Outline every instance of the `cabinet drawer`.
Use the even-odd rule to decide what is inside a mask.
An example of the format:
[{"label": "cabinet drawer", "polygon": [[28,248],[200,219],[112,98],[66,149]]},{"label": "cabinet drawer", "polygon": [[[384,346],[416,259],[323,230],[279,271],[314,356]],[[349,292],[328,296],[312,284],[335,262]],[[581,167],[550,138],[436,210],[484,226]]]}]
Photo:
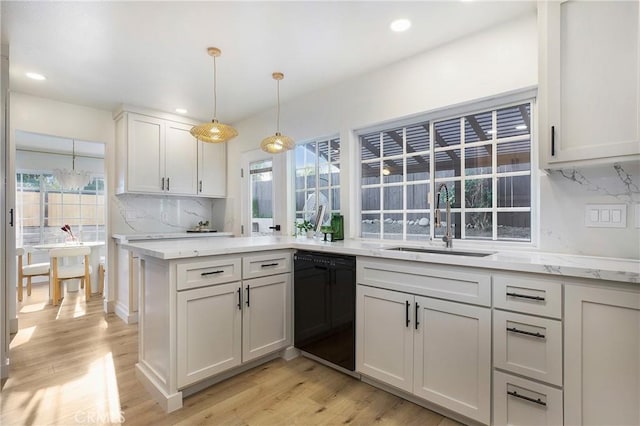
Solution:
[{"label": "cabinet drawer", "polygon": [[495,310],[493,314],[493,338],[494,366],[503,369],[562,387],[562,329],[560,321]]},{"label": "cabinet drawer", "polygon": [[494,425],[563,425],[562,391],[554,388],[496,371],[494,375],[493,405],[494,417]]},{"label": "cabinet drawer", "polygon": [[291,251],[275,251],[273,252],[256,255],[252,255],[243,257],[243,274],[242,272],[243,279],[247,279],[260,277],[283,273],[291,272]]},{"label": "cabinet drawer", "polygon": [[359,258],[357,264],[357,283],[377,287],[409,293],[479,305],[491,306],[491,275],[469,268],[459,268],[451,266],[444,267],[420,262]]},{"label": "cabinet drawer", "polygon": [[230,282],[241,280],[241,261],[239,257],[231,258],[220,258],[218,257],[214,260],[177,264],[177,289],[182,290],[225,283]]},{"label": "cabinet drawer", "polygon": [[562,283],[555,281],[549,281],[526,278],[514,277],[506,275],[494,275],[494,306],[500,308],[525,313],[561,319],[562,315]]}]

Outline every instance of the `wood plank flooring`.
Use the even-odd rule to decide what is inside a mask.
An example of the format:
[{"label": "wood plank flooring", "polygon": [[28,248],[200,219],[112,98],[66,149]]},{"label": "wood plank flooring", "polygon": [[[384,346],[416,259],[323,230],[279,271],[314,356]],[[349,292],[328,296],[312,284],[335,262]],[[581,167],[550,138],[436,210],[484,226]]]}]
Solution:
[{"label": "wood plank flooring", "polygon": [[60,308],[47,305],[47,285],[38,285],[19,305],[20,330],[12,340],[10,349],[12,362],[10,377],[2,385],[0,396],[0,425],[46,425],[109,424],[154,425],[367,425],[454,425],[458,423],[303,357],[287,362],[277,359],[186,398],[183,409],[167,414],[156,404],[135,377],[134,366],[137,360],[137,326],[125,324],[113,314],[105,315],[102,311],[102,300],[96,296],[86,305],[82,292],[67,294]]}]

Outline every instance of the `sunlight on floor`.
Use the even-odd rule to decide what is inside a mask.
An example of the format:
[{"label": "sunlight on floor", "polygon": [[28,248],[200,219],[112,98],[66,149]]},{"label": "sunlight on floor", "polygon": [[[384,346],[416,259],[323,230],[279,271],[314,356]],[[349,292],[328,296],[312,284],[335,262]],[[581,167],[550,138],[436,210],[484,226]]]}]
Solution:
[{"label": "sunlight on floor", "polygon": [[42,303],[37,303],[26,305],[25,305],[20,309],[19,313],[28,313],[40,311],[44,309],[47,304],[48,303],[44,302]]},{"label": "sunlight on floor", "polygon": [[10,344],[10,349],[16,348],[25,343],[29,342],[33,334],[36,329],[36,325],[31,327],[23,328],[20,329]]},{"label": "sunlight on floor", "polygon": [[83,316],[86,314],[86,303],[83,298],[82,300],[80,297],[77,297],[75,301],[75,306],[73,315],[73,319],[78,317]]}]

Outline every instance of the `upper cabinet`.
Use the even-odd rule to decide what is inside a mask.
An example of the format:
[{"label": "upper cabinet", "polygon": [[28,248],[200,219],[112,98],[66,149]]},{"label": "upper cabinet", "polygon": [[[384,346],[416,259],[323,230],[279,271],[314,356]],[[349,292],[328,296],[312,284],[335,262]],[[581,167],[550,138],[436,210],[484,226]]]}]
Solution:
[{"label": "upper cabinet", "polygon": [[543,168],[554,169],[573,166],[636,160],[640,158],[640,11],[638,2],[580,1],[575,0],[562,2],[542,1],[538,3],[539,39],[539,123],[540,163]]},{"label": "upper cabinet", "polygon": [[150,113],[126,110],[116,114],[116,156],[117,193],[169,194],[174,195],[220,197],[226,196],[226,153],[224,143],[213,146],[199,142],[189,133],[194,124],[178,117],[174,117],[161,113]]}]

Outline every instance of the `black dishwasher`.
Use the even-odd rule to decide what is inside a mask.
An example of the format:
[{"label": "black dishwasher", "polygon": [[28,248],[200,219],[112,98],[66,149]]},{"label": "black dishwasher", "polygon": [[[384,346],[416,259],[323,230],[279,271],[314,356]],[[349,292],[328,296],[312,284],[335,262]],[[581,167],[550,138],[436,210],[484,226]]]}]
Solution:
[{"label": "black dishwasher", "polygon": [[355,371],[355,304],[356,282],[355,270],[356,262],[355,257],[306,251],[298,251],[294,256],[294,331],[295,347],[351,371]]}]

